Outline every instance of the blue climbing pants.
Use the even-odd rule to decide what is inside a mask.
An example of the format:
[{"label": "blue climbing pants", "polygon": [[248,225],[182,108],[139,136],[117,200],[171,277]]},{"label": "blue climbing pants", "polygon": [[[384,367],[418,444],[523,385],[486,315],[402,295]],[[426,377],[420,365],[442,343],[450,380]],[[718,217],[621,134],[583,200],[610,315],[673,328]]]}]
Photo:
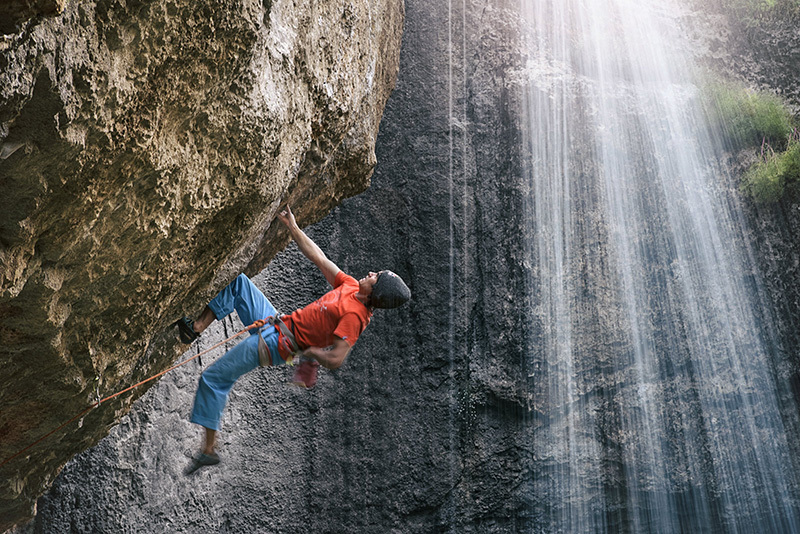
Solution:
[{"label": "blue climbing pants", "polygon": [[[219,424],[230,391],[240,376],[254,369],[259,365],[258,348],[258,329],[251,329],[249,337],[230,350],[201,374],[192,412],[191,421],[213,430],[219,430]],[[277,313],[275,309],[266,297],[250,280],[247,276],[241,274],[209,302],[209,307],[219,321],[236,310],[243,324],[247,326],[260,319],[264,319]],[[278,330],[268,325],[261,333],[272,356],[272,366],[285,363],[278,353]]]}]

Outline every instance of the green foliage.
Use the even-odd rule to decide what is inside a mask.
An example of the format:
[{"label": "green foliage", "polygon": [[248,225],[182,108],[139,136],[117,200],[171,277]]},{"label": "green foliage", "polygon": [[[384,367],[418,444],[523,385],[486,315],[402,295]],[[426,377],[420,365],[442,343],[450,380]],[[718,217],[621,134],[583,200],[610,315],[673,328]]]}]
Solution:
[{"label": "green foliage", "polygon": [[[782,198],[787,187],[800,185],[800,136],[794,125],[793,117],[787,105],[777,96],[769,93],[751,91],[737,84],[715,80],[704,84],[703,95],[711,122],[721,131],[732,148],[736,150],[760,146],[760,159],[744,174],[741,188],[757,201],[764,203],[774,202]],[[786,147],[785,151],[777,151],[773,147]]]},{"label": "green foliage", "polygon": [[778,96],[763,92],[750,91],[738,85],[728,82],[713,81],[706,83],[704,89],[705,99],[711,103],[709,116],[724,133],[734,148],[742,148],[760,145],[765,140],[772,144],[785,144],[792,130],[792,115],[788,108]]},{"label": "green foliage", "polygon": [[745,174],[742,185],[743,189],[757,201],[762,203],[775,202],[782,197],[787,186],[797,184],[800,180],[800,142],[795,135],[790,142],[786,151],[775,153],[769,150],[763,159],[752,166]]},{"label": "green foliage", "polygon": [[[703,85],[702,94],[707,114],[712,126],[722,135],[732,150],[760,147],[760,160],[744,173],[741,188],[758,202],[766,203],[780,200],[788,192],[794,196],[800,194],[800,137],[792,112],[781,98],[771,93],[760,91],[750,91],[738,84],[713,79]],[[739,28],[747,40],[754,45],[760,42],[774,29],[795,28],[800,24],[800,0],[695,0],[698,6],[707,7],[727,16],[730,20],[732,29]]]}]

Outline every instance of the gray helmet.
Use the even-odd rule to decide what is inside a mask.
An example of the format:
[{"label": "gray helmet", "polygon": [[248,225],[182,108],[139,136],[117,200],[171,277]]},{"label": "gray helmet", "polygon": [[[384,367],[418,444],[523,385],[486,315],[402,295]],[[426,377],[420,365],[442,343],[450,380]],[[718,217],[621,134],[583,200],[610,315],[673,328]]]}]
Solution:
[{"label": "gray helmet", "polygon": [[396,274],[387,270],[385,270],[380,273],[376,282],[373,287],[371,295],[371,305],[376,308],[390,309],[400,306],[409,300],[411,296],[410,290],[401,278]]}]

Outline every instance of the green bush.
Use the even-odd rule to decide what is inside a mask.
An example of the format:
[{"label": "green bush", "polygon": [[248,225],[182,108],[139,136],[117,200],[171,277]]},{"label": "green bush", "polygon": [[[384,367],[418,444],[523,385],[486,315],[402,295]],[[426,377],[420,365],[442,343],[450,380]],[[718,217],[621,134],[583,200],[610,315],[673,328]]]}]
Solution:
[{"label": "green bush", "polygon": [[726,138],[736,149],[760,145],[765,140],[771,144],[782,145],[786,143],[792,130],[792,115],[788,108],[778,96],[764,92],[754,92],[729,82],[714,81],[706,83],[703,91],[706,101],[711,103],[709,115],[713,123],[724,132]]},{"label": "green bush", "polygon": [[762,203],[775,202],[782,197],[787,186],[797,184],[800,179],[800,142],[795,138],[790,141],[787,151],[776,153],[770,151],[762,160],[755,164],[745,173],[742,185],[743,189],[757,201]]}]

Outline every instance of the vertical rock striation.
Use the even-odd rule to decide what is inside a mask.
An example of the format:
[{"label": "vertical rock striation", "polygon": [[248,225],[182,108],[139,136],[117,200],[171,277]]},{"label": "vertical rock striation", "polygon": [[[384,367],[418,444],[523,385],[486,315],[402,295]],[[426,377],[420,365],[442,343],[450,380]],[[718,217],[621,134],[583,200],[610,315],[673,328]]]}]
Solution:
[{"label": "vertical rock striation", "polygon": [[[163,333],[186,310],[195,309],[241,271],[259,272],[288,238],[270,224],[282,202],[296,203],[298,219],[307,224],[320,219],[344,198],[367,188],[375,162],[374,145],[383,107],[395,83],[403,18],[402,0],[184,2],[183,1],[110,1],[69,3],[60,15],[40,17],[63,8],[29,4],[38,14],[18,10],[4,22],[0,53],[0,352],[3,387],[0,396],[0,459],[6,459],[95,400],[163,369],[176,356],[174,332]],[[31,515],[35,500],[72,455],[96,443],[127,409],[138,392],[90,412],[85,418],[0,468],[0,530]]]}]

